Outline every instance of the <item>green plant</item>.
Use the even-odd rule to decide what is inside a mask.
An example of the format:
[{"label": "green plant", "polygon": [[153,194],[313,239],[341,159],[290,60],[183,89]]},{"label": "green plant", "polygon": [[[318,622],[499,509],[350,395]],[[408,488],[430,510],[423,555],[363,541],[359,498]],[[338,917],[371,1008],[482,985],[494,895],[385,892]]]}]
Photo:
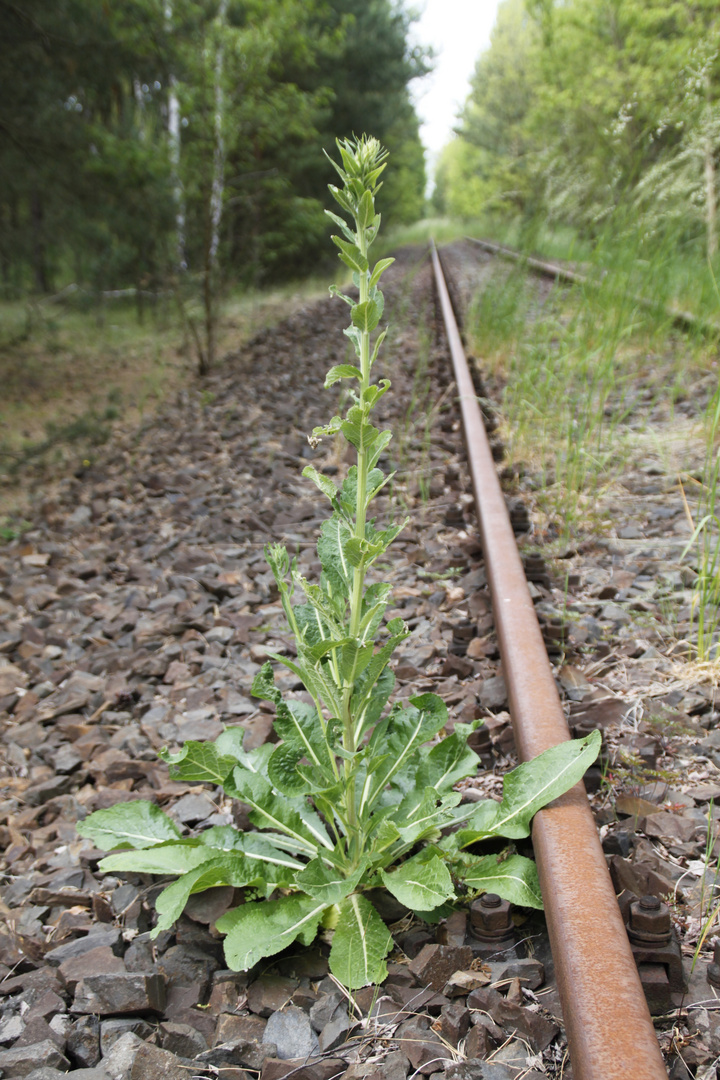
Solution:
[{"label": "green plant", "polygon": [[[384,979],[392,938],[366,893],[382,885],[415,913],[436,919],[456,897],[456,881],[472,893],[491,889],[524,906],[542,907],[534,863],[506,849],[502,856],[469,854],[465,849],[488,837],[527,837],[533,812],[574,784],[599,752],[600,733],[556,747],[507,775],[502,802],[488,801],[464,808],[454,784],[475,772],[479,760],[466,741],[476,724],[459,724],[441,739],[448,717],[443,701],[429,693],[386,707],[395,685],[389,658],[410,631],[399,617],[382,624],[391,586],[365,577],[405,523],[378,530],[367,509],[388,479],[376,465],[392,434],[374,427],[369,416],[390,382],[371,383],[371,370],[386,331],[371,340],[383,312],[380,277],[393,260],[384,258],[371,269],[367,253],[381,222],[374,203],[386,155],[376,140],[339,143],[343,189],[329,188],[355,227],[330,213],[342,234],[334,238],[343,261],[352,268],[360,299],[342,298],[351,308],[351,324],[345,332],[353,344],[359,365],[342,364],[328,371],[326,388],[345,378],[357,383],[347,414],[314,431],[313,440],[342,433],[358,454],[340,488],[309,465],[304,472],[331,502],[332,514],[322,526],[317,548],[323,571],[318,584],[305,580],[281,544],[266,549],[285,614],[298,646],[296,660],[269,653],[299,678],[313,701],[283,700],[268,661],[254,679],[253,695],[274,702],[279,743],[245,751],[242,727],[227,728],[212,745],[188,741],[176,755],[163,753],[177,779],[215,784],[246,805],[256,831],[242,833],[231,827],[216,827],[185,839],[170,818],[150,802],[130,802],[91,814],[78,828],[100,848],[128,848],[103,860],[102,870],[180,874],[157,898],[157,933],[171,926],[192,894],[221,884],[247,888],[246,901],[221,917],[215,925],[224,935],[227,964],[244,970],[296,941],[309,945],[321,927],[332,931],[331,972],[349,989]],[[291,604],[295,589],[304,594],[304,603]]]},{"label": "green plant", "polygon": [[[720,389],[713,396],[708,407],[706,419],[706,450],[698,503],[697,522],[683,552],[684,557],[692,547],[696,549],[697,563],[697,576],[693,585],[692,615],[697,627],[697,655],[700,660],[717,659],[717,635],[720,622],[720,511],[718,504],[720,496],[720,451],[717,444],[720,433]],[[692,521],[688,504],[685,499],[686,512]]]}]

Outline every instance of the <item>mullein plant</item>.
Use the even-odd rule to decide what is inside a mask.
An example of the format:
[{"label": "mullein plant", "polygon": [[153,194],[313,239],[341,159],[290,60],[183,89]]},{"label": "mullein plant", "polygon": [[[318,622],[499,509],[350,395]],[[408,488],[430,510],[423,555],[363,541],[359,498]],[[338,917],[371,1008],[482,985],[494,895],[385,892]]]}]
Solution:
[{"label": "mullein plant", "polygon": [[[535,864],[513,852],[511,840],[528,836],[533,813],[577,782],[599,751],[599,734],[562,744],[505,776],[503,799],[463,805],[455,784],[476,773],[479,758],[466,744],[476,724],[458,724],[447,734],[448,711],[440,697],[428,693],[389,704],[395,682],[389,660],[410,632],[401,618],[384,619],[392,587],[367,575],[403,527],[404,521],[380,529],[368,510],[389,479],[378,463],[392,436],[371,423],[373,408],[390,387],[388,379],[373,382],[372,371],[387,329],[377,332],[384,311],[380,280],[393,260],[368,261],[381,222],[374,204],[387,155],[374,137],[338,141],[340,187],[330,186],[331,195],[348,220],[327,210],[340,235],[332,237],[359,293],[358,300],[331,288],[351,309],[347,330],[357,362],[335,366],[327,373],[326,389],[345,379],[353,385],[348,412],[312,432],[311,442],[341,434],[357,455],[340,487],[310,465],[303,472],[329,501],[332,512],[321,528],[317,548],[322,570],[318,583],[306,581],[282,544],[269,545],[266,553],[297,648],[296,660],[269,653],[272,660],[287,667],[305,687],[309,700],[283,699],[268,661],[254,678],[252,694],[275,704],[278,742],[245,751],[243,727],[229,727],[212,743],[186,742],[178,754],[163,753],[174,779],[217,786],[247,807],[254,830],[242,832],[231,826],[215,826],[188,838],[155,804],[139,800],[92,813],[78,828],[102,850],[121,849],[102,860],[101,869],[177,876],[158,896],[156,934],[171,927],[192,894],[225,884],[244,890],[243,901],[217,920],[229,967],[242,971],[296,943],[309,945],[321,931],[331,940],[330,969],[348,989],[382,981],[393,939],[368,894],[384,886],[403,906],[434,922],[461,901],[489,889],[525,907],[542,907]],[[501,856],[469,854],[467,847],[495,835],[509,839]]]}]

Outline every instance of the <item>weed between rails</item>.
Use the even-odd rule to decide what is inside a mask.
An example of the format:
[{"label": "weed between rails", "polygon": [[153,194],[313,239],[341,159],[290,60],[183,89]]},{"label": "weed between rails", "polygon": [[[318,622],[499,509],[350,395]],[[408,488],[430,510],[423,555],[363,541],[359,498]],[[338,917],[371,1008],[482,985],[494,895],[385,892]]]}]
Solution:
[{"label": "weed between rails", "polygon": [[[284,698],[276,685],[270,661],[255,676],[251,693],[274,704],[277,741],[246,750],[243,726],[227,727],[214,743],[186,742],[178,753],[160,752],[175,779],[218,786],[247,807],[254,829],[243,833],[231,826],[215,826],[194,837],[182,837],[175,823],[153,803],[137,800],[96,811],[79,824],[78,832],[105,850],[122,849],[102,861],[101,870],[174,874],[177,878],[156,897],[158,919],[153,935],[173,925],[192,894],[224,884],[246,891],[246,901],[217,920],[229,966],[242,971],[298,942],[308,946],[321,930],[333,934],[329,962],[333,975],[349,989],[383,981],[393,940],[370,896],[375,888],[385,888],[410,911],[432,923],[477,893],[490,890],[526,907],[542,907],[535,864],[513,851],[512,841],[529,836],[533,813],[573,785],[599,753],[600,732],[557,745],[504,777],[503,798],[464,805],[455,784],[476,772],[479,759],[466,743],[478,720],[447,733],[448,711],[441,698],[429,693],[389,705],[395,682],[389,659],[411,630],[401,617],[388,617],[391,583],[373,580],[387,548],[404,527],[403,521],[381,530],[367,511],[389,479],[379,465],[393,433],[375,427],[369,416],[391,386],[373,371],[386,330],[379,329],[385,303],[378,283],[393,259],[370,264],[368,252],[381,224],[374,202],[387,154],[374,139],[340,142],[342,189],[329,189],[350,222],[328,211],[340,234],[333,237],[343,262],[351,268],[359,300],[331,289],[350,309],[350,323],[345,332],[354,349],[353,363],[333,366],[326,376],[326,389],[345,379],[351,386],[348,412],[313,430],[310,442],[342,435],[356,459],[340,486],[310,465],[303,472],[330,503],[332,512],[320,529],[317,550],[322,570],[318,582],[307,580],[282,544],[269,544],[266,553],[296,650],[294,659],[267,653],[296,676],[311,699]],[[496,835],[505,838],[503,857],[471,855],[466,849]]]}]

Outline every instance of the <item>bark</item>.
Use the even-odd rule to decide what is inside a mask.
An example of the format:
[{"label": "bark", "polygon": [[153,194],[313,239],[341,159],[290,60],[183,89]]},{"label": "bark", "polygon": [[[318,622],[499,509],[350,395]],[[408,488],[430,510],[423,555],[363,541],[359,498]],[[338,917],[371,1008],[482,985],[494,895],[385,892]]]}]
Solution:
[{"label": "bark", "polygon": [[46,255],[44,229],[44,215],[42,201],[38,190],[33,190],[30,197],[30,211],[32,238],[32,256],[35,287],[38,292],[45,293],[50,292],[49,280],[46,262]]},{"label": "bark", "polygon": [[[185,226],[186,218],[184,192],[180,176],[181,137],[180,132],[180,109],[177,91],[177,79],[171,74],[169,80],[168,103],[168,140],[171,175],[175,206],[176,236],[176,266],[179,271],[187,270],[185,248]],[[165,17],[168,30],[172,24],[172,1],[168,0],[165,6]]]},{"label": "bark", "polygon": [[218,36],[215,53],[214,74],[214,120],[213,129],[214,139],[212,177],[209,198],[209,216],[205,258],[203,293],[205,313],[206,346],[205,355],[200,362],[200,374],[206,374],[214,365],[216,357],[217,300],[216,296],[219,247],[223,205],[224,185],[225,152],[223,131],[224,113],[223,75],[224,63],[224,31],[227,13],[227,0],[220,0],[217,20],[218,24]]},{"label": "bark", "polygon": [[214,266],[217,260],[223,204],[225,152],[223,131],[224,109],[223,77],[224,57],[223,32],[227,14],[227,0],[220,0],[218,16],[219,34],[216,52],[214,92],[215,99],[214,122],[214,133],[215,139],[213,176],[211,198],[211,225],[212,229],[210,253],[211,264]]}]

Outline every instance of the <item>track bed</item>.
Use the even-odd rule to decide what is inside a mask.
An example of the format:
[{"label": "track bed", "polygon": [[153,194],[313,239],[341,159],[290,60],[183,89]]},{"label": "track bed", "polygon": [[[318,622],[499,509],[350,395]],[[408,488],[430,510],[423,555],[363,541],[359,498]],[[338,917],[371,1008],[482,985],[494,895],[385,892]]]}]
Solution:
[{"label": "track bed", "polygon": [[[95,1080],[115,1075],[123,1047],[135,1080],[161,1068],[169,1076],[280,1077],[300,1068],[298,1046],[322,1051],[295,1078],[440,1076],[509,1078],[572,1075],[543,918],[520,911],[502,949],[472,948],[462,918],[437,928],[388,909],[398,945],[385,987],[358,992],[351,1008],[328,975],[325,943],[278,958],[245,975],[226,972],[213,922],[235,901],[230,889],[195,897],[174,931],[148,941],[158,880],[131,874],[114,880],[97,872],[100,853],[76,836],[75,823],[91,811],[136,797],[157,801],[188,831],[231,822],[236,812],[210,789],[173,784],[156,751],[189,739],[212,739],[229,723],[246,728],[249,748],[272,737],[272,714],[250,696],[250,684],[267,651],[292,652],[262,545],[281,538],[311,576],[318,570],[314,546],[321,517],[312,485],[299,474],[308,462],[336,477],[348,468],[330,439],[311,451],[304,436],[327,417],[332,395],[320,391],[328,366],[345,361],[343,304],[328,299],[259,335],[198,388],[33,503],[30,532],[0,551],[0,701],[5,929],[0,937],[1,1067],[12,1077],[49,1064],[63,1071],[99,1067]],[[528,551],[528,574],[571,725],[604,728],[607,761],[593,778],[594,807],[618,892],[670,896],[687,966],[714,888],[715,801],[720,794],[715,692],[705,673],[680,665],[667,629],[671,612],[677,629],[688,601],[680,556],[689,534],[673,475],[643,461],[608,496],[619,509],[612,527],[560,549],[551,523],[534,510],[538,479],[500,460],[516,530]],[[466,801],[499,793],[502,774],[516,762],[446,343],[435,315],[430,265],[424,252],[407,250],[386,277],[390,333],[382,374],[393,380],[381,419],[396,432],[387,455],[397,473],[386,498],[376,500],[378,516],[410,516],[411,523],[392,548],[383,578],[394,583],[394,609],[414,629],[395,666],[398,698],[431,689],[445,699],[455,720],[486,719],[474,743],[486,769],[463,787]],[[690,995],[668,998],[661,979],[656,994],[668,1007],[659,1038],[676,1070],[678,1053],[698,1077],[720,1051],[713,1011],[692,1003],[715,998],[706,978],[707,948],[692,975]],[[461,303],[491,266],[460,244],[445,254]],[[78,1009],[78,984],[104,975],[110,996],[99,1018]],[[129,974],[157,976],[130,1010],[120,999]],[[418,960],[424,946],[441,943],[444,966]],[[279,675],[279,684],[297,690],[292,676]]]}]

